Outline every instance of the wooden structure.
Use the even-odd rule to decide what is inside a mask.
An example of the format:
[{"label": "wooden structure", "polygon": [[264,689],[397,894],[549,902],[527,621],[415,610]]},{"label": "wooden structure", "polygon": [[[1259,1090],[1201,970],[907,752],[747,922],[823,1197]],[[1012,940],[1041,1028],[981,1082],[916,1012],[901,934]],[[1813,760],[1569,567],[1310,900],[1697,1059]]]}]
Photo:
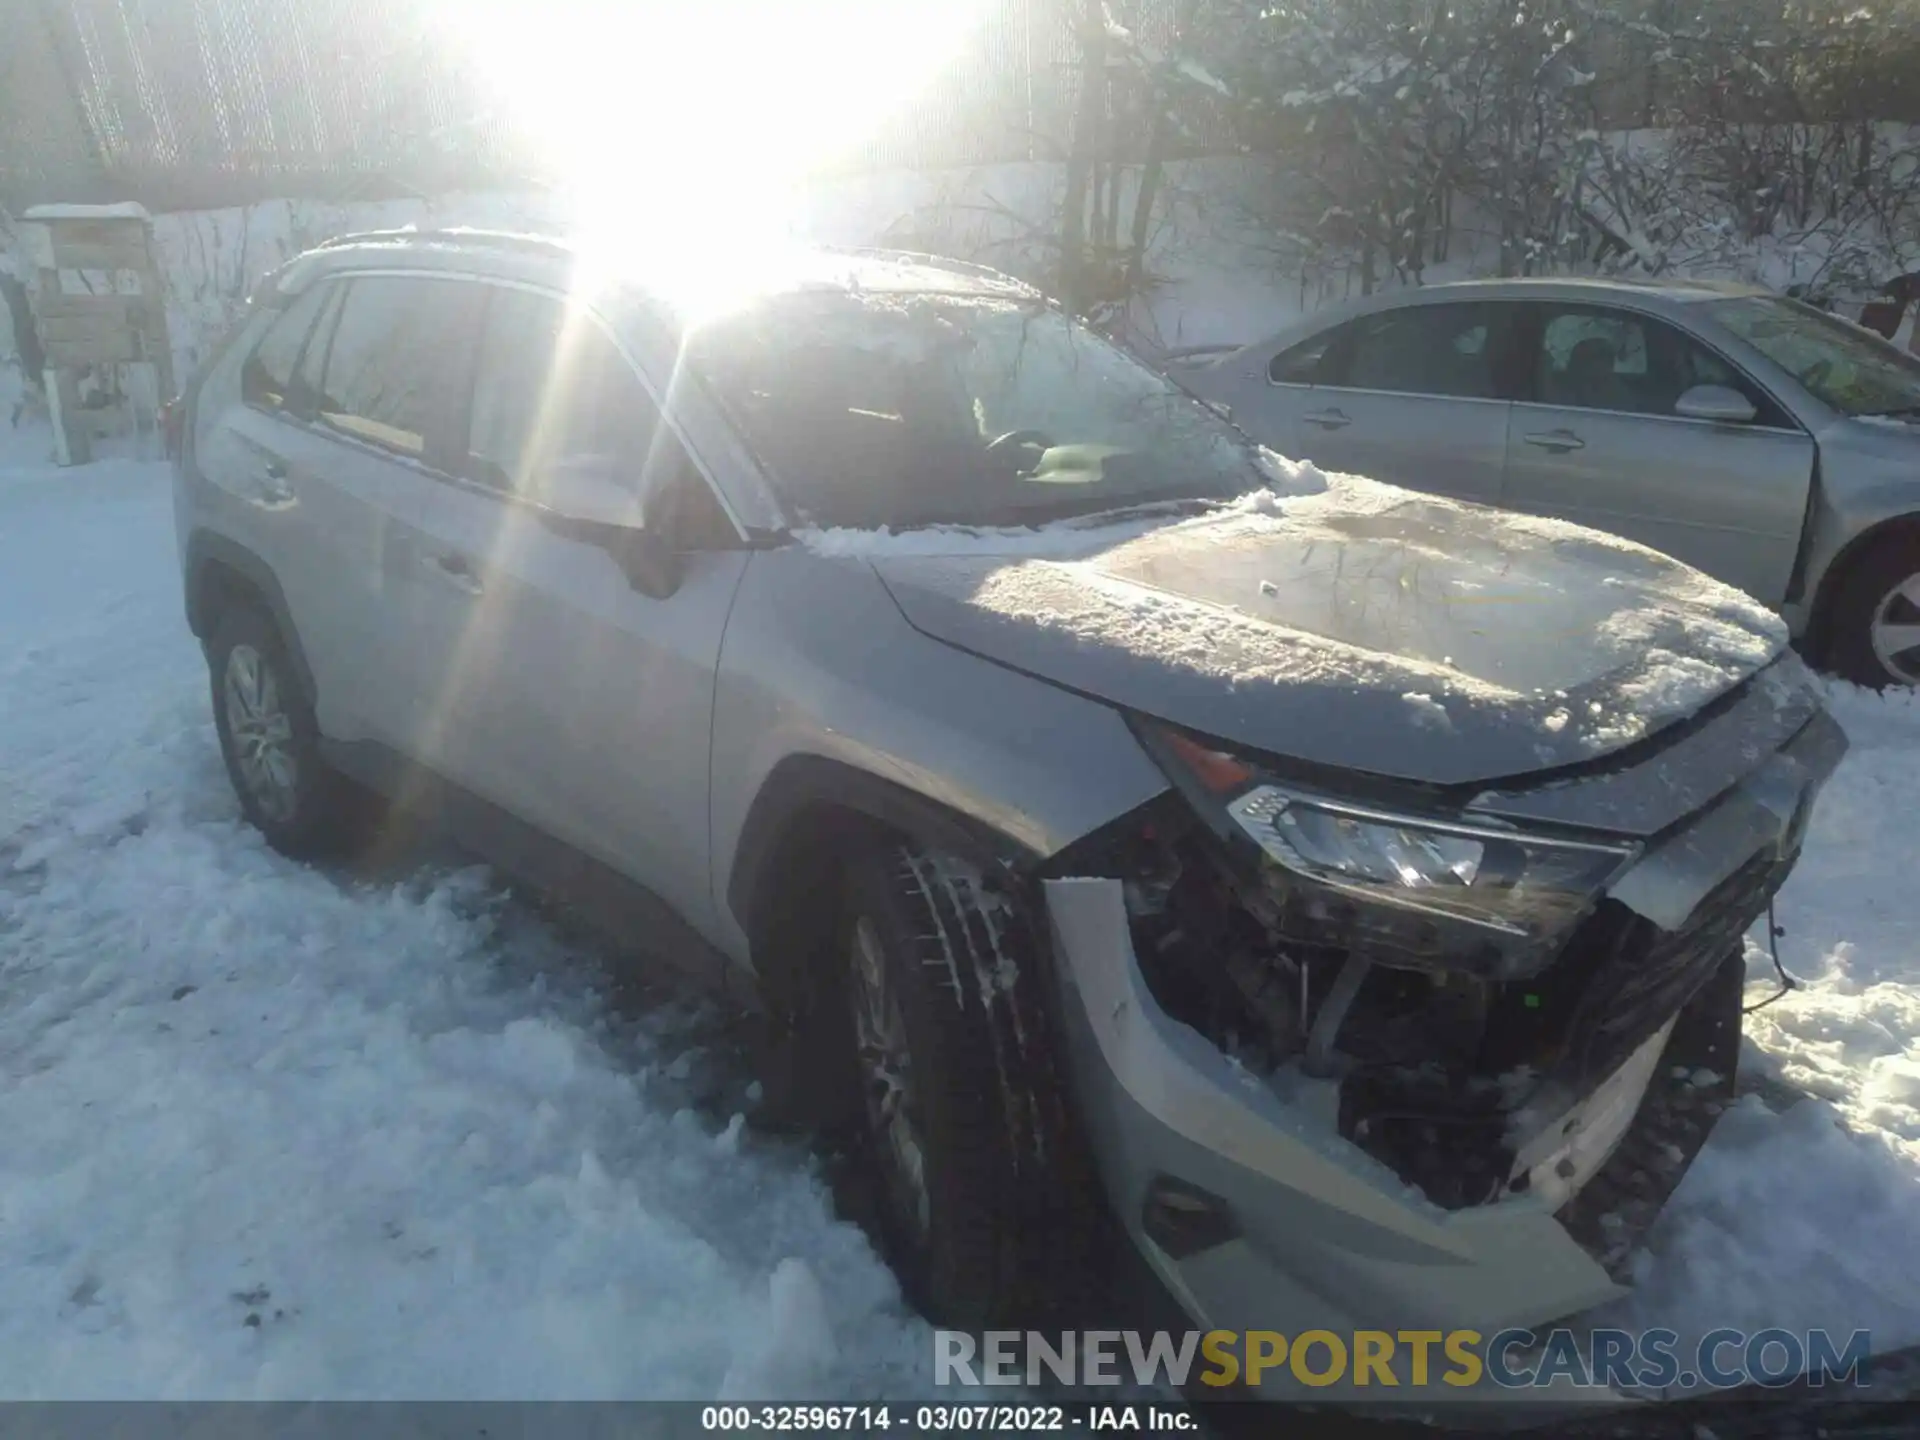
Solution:
[{"label": "wooden structure", "polygon": [[[149,214],[137,204],[111,205],[42,205],[25,210],[17,227],[17,243],[35,327],[45,358],[45,391],[55,434],[56,457],[62,465],[86,462],[96,434],[129,421],[146,454],[162,447],[159,414],[161,399],[173,395],[172,363],[164,309],[164,292],[152,256]],[[91,374],[97,385],[83,394],[83,381]]]}]

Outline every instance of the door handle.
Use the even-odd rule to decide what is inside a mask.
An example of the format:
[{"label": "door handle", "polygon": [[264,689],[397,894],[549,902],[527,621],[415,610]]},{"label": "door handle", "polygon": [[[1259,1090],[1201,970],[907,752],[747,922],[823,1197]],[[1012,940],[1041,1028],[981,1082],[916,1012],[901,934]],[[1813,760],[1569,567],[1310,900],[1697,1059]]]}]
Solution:
[{"label": "door handle", "polygon": [[295,497],[288,479],[288,468],[284,461],[276,459],[266,460],[253,480],[255,496],[260,502],[271,505],[287,503]]},{"label": "door handle", "polygon": [[1584,449],[1584,441],[1570,430],[1560,429],[1555,431],[1527,434],[1522,437],[1525,443],[1555,453],[1565,453]]},{"label": "door handle", "polygon": [[444,578],[470,594],[480,594],[483,588],[480,579],[466,556],[458,551],[436,553],[431,558],[432,565]]},{"label": "door handle", "polygon": [[1335,430],[1349,426],[1353,421],[1337,408],[1331,408],[1324,411],[1304,414],[1301,419],[1322,429]]}]

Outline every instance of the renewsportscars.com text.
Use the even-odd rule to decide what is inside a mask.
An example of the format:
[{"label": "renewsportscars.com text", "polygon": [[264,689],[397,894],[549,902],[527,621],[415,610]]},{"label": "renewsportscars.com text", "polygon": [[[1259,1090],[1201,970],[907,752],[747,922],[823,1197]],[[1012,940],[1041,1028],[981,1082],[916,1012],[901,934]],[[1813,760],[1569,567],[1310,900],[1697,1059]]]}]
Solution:
[{"label": "renewsportscars.com text", "polygon": [[935,1383],[969,1385],[1185,1386],[1260,1387],[1262,1383],[1370,1387],[1425,1386],[1535,1388],[1568,1386],[1661,1391],[1803,1384],[1868,1386],[1871,1334],[1859,1329],[1838,1340],[1830,1331],[1714,1329],[1689,1345],[1673,1330],[1596,1329],[1580,1333],[1563,1327],[1544,1332],[1513,1328],[1485,1336],[1475,1330],[1233,1331],[1035,1331],[934,1332]]}]

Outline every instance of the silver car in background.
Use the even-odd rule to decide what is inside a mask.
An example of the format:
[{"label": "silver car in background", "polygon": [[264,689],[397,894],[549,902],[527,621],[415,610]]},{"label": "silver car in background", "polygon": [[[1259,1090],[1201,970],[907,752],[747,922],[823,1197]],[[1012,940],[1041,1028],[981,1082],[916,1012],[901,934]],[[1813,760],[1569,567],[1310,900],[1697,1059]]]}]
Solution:
[{"label": "silver car in background", "polygon": [[1752,287],[1570,279],[1459,283],[1388,293],[1317,314],[1281,334],[1220,356],[1193,357],[1172,366],[1182,385],[1228,409],[1241,428],[1284,454],[1434,493],[1573,521],[1635,539],[1735,585],[1781,612],[1811,658],[1851,680],[1874,686],[1920,683],[1920,361],[1863,329],[1803,303]]}]

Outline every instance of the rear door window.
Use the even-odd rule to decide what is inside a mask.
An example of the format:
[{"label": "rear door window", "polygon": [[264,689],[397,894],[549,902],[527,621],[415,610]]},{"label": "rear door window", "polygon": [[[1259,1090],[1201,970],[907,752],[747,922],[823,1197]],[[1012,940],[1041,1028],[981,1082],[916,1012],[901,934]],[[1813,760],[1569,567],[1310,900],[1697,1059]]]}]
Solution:
[{"label": "rear door window", "polygon": [[338,433],[444,469],[453,455],[450,413],[452,403],[465,387],[473,348],[475,286],[458,280],[396,276],[369,276],[348,281],[334,322],[319,348],[310,345],[303,373],[318,378],[312,406],[316,420]]},{"label": "rear door window", "polygon": [[1343,347],[1338,383],[1348,388],[1445,397],[1497,399],[1494,310],[1486,303],[1420,305],[1361,318],[1351,325],[1351,337]]},{"label": "rear door window", "polygon": [[1342,327],[1336,327],[1277,354],[1268,365],[1268,378],[1272,384],[1309,385],[1325,383],[1325,370],[1344,331]]}]

